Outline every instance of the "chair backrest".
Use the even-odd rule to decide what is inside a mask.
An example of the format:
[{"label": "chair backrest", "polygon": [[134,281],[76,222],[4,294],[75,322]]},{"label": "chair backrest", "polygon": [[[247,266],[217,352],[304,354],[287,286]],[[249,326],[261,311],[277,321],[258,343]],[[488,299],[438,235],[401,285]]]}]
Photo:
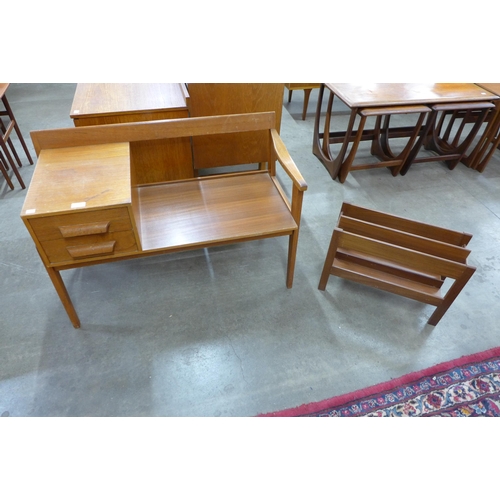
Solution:
[{"label": "chair backrest", "polygon": [[[281,121],[284,90],[284,84],[240,83],[189,83],[188,88],[189,95],[188,104],[190,117],[252,113],[270,111],[274,111],[276,119],[274,128],[279,132]],[[194,169],[202,169],[216,167],[223,165],[233,165],[252,164],[264,162],[268,156],[266,141],[262,132],[250,132],[245,134],[204,137],[193,138],[193,147]]]},{"label": "chair backrest", "polygon": [[[275,159],[271,145],[271,132],[274,128],[275,120],[274,112],[264,112],[218,116],[126,123],[36,131],[30,132],[37,156],[42,149],[51,149],[101,144],[149,141],[157,139],[172,139],[186,137],[199,137],[214,135],[218,136],[234,135],[258,132],[262,134],[261,142],[266,155],[260,160],[272,164]],[[134,171],[135,164],[131,161],[132,178],[138,173]]]},{"label": "chair backrest", "polygon": [[258,113],[194,118],[185,118],[166,120],[101,125],[32,131],[30,134],[37,154],[43,149],[53,149],[89,145],[152,140],[166,138],[174,138],[221,134],[239,133],[241,132],[270,130],[274,128],[275,117],[273,112]]}]

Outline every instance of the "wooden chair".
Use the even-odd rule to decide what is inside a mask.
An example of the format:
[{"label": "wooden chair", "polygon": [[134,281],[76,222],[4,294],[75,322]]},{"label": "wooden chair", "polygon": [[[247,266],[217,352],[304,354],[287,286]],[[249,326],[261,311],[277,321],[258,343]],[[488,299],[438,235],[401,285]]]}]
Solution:
[{"label": "wooden chair", "polygon": [[[276,119],[275,130],[280,133],[283,100],[284,84],[267,84],[253,83],[249,84],[207,83],[190,83],[188,86],[189,98],[187,102],[190,117],[212,116],[274,111]],[[262,164],[267,155],[266,147],[267,141],[265,132],[258,131],[241,134],[227,134],[208,137],[193,137],[193,162],[196,175],[200,169],[208,169],[222,165],[237,165]]]},{"label": "wooden chair", "polygon": [[310,96],[312,90],[320,87],[321,83],[285,83],[285,86],[288,90],[288,102],[290,103],[292,98],[292,94],[294,90],[304,90],[304,100],[302,116],[302,120],[305,120],[307,112],[308,104]]},{"label": "wooden chair", "polygon": [[0,129],[2,133],[0,135],[0,146],[7,160],[8,165],[5,165],[6,168],[11,167],[21,186],[24,190],[25,185],[19,172],[12,156],[13,155],[16,160],[19,167],[21,167],[22,163],[17,153],[10,137],[12,130],[15,130],[30,164],[34,164],[29,152],[7,98],[5,94],[9,86],[9,83],[0,83],[0,97],[4,106],[5,110],[0,111],[0,117],[5,116],[9,119],[7,124],[4,124],[3,119],[0,118]]},{"label": "wooden chair", "polygon": [[[466,260],[470,252],[465,247],[472,237],[470,234],[458,232],[350,204],[343,203],[337,225],[334,229],[319,284],[319,290],[325,290],[330,274],[436,306],[435,310],[427,323],[436,326],[475,271],[475,267],[466,264]],[[453,282],[449,288],[442,286],[448,279]]]}]

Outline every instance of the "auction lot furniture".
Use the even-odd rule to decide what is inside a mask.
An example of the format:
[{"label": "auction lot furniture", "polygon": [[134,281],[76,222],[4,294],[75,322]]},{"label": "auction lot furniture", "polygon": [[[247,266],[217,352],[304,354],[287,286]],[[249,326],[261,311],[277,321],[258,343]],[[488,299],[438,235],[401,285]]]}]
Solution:
[{"label": "auction lot furniture", "polygon": [[[115,261],[280,236],[289,236],[289,243],[286,285],[292,287],[303,195],[307,186],[275,128],[275,116],[273,112],[262,113],[138,122],[31,132],[38,160],[21,214],[56,290],[74,327],[79,328],[80,322],[60,274],[63,270]],[[131,153],[136,142],[222,134],[241,133],[266,130],[266,157],[259,160],[270,168],[250,172],[215,175],[201,178],[179,179],[166,182],[138,183],[144,164],[132,161]],[[283,188],[275,173],[275,161],[281,165],[290,185],[291,197],[286,195],[286,182]]]},{"label": "auction lot furniture", "polygon": [[[189,96],[188,107],[190,117],[211,116],[274,111],[276,118],[275,130],[280,131],[282,113],[284,84],[244,83],[188,83]],[[218,136],[202,136],[194,137],[192,142],[193,150],[193,163],[196,175],[200,175],[200,170],[212,168],[222,164],[229,165],[249,165],[259,163],[259,159],[266,155],[263,149],[266,147],[265,132],[259,131],[242,134],[226,134]]]},{"label": "auction lot furniture", "polygon": [[4,123],[2,118],[0,118],[0,127],[1,131],[0,138],[0,168],[10,188],[15,189],[6,171],[11,167],[23,190],[25,185],[14,160],[11,155],[11,151],[20,168],[22,163],[17,153],[10,137],[12,131],[15,130],[19,140],[30,163],[34,164],[30,154],[7,98],[6,93],[10,83],[0,83],[0,98],[3,104],[4,110],[0,112],[0,117],[7,116],[8,120],[7,124]]},{"label": "auction lot furniture", "polygon": [[[489,160],[497,148],[500,148],[500,99],[495,102],[495,109],[488,122],[488,126],[482,136],[473,150],[462,162],[468,166],[480,172],[483,172]],[[500,96],[500,83],[477,83],[477,85],[494,94]]]},{"label": "auction lot furniture", "polygon": [[[454,84],[433,83],[429,84],[385,84],[327,83],[321,85],[316,113],[313,142],[313,152],[328,170],[332,178],[344,182],[349,171],[385,167],[391,168],[393,175],[405,174],[412,163],[432,161],[445,161],[451,170],[463,158],[489,112],[495,107],[493,103],[499,97],[476,85],[468,83]],[[454,110],[465,112],[474,112],[476,117],[472,128],[463,140],[456,142],[440,135],[440,123],[437,119],[438,115]],[[346,130],[331,131],[334,96],[340,99],[349,109],[349,120]],[[359,143],[368,140],[372,142],[371,153],[381,159],[378,163],[366,163],[355,165],[354,161]],[[417,117],[415,125],[402,127],[392,127],[389,120],[393,115],[414,113]],[[398,154],[393,154],[388,140],[396,138],[409,138],[406,147]],[[330,93],[324,121],[324,131],[320,133],[321,108],[325,89]],[[376,116],[376,123],[373,129],[364,130],[366,119],[371,116]],[[416,157],[422,145],[436,153],[435,155]],[[335,156],[330,148],[330,144],[340,144],[340,150]],[[359,126],[355,126],[359,118]]]},{"label": "auction lot furniture", "polygon": [[[284,84],[240,83],[193,83],[189,84],[175,83],[118,83],[112,84],[91,83],[77,85],[70,115],[76,126],[82,126],[167,119],[274,111],[276,118],[275,129],[280,132]],[[256,163],[262,156],[266,141],[264,131],[242,134],[227,134],[212,136],[134,142],[131,149],[132,161],[139,164],[137,171],[141,177],[136,182],[159,182],[181,178],[189,178],[208,173],[199,171],[222,165],[240,165]]]},{"label": "auction lot furniture", "polygon": [[285,83],[285,87],[288,89],[288,102],[291,102],[292,95],[294,90],[304,90],[304,99],[302,116],[302,120],[305,120],[307,112],[308,104],[311,92],[314,88],[319,88],[321,84],[317,83]]},{"label": "auction lot furniture", "polygon": [[[184,84],[176,83],[79,83],[76,89],[70,114],[76,127],[84,126],[161,120],[188,117],[188,107],[189,95]],[[145,141],[136,141],[131,144],[131,160],[136,166],[133,173],[137,176],[136,183],[160,182],[182,178],[189,178],[193,176],[191,145],[189,138],[155,139]]]},{"label": "auction lot furniture", "polygon": [[[435,327],[476,270],[474,266],[467,265],[466,260],[470,252],[466,247],[473,235],[455,231],[368,209],[347,203],[343,203],[337,225],[334,229],[319,283],[319,290],[325,290],[330,274],[436,306],[435,311],[427,322]],[[448,279],[452,282],[451,286],[443,286]]]}]

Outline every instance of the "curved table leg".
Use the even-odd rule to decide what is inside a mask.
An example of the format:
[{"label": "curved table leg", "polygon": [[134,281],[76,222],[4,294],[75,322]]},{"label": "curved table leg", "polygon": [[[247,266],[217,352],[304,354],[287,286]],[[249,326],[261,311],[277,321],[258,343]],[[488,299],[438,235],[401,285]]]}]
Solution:
[{"label": "curved table leg", "polygon": [[348,127],[344,134],[340,151],[334,159],[330,147],[330,131],[331,117],[334,99],[334,93],[330,91],[330,94],[327,107],[324,126],[324,132],[320,135],[320,119],[322,102],[326,85],[322,84],[319,91],[313,138],[313,153],[323,164],[330,174],[333,180],[338,177],[341,170],[347,171],[352,163],[357,147],[356,140],[347,159],[344,159],[347,153],[352,134],[357,113],[357,108],[351,109]]}]

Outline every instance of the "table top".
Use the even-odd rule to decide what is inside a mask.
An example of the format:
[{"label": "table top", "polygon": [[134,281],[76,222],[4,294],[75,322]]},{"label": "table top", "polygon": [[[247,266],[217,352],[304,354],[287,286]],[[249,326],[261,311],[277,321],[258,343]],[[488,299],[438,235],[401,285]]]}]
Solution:
[{"label": "table top", "polygon": [[500,96],[500,83],[477,83],[477,85],[481,87],[494,94],[496,94]]},{"label": "table top", "polygon": [[188,92],[184,84],[176,83],[78,83],[70,113],[71,118],[135,113],[140,113],[148,111],[157,111],[177,109],[187,109]]},{"label": "table top", "polygon": [[419,104],[432,104],[454,102],[491,101],[500,97],[473,83],[325,83],[327,87],[346,104],[351,108]]},{"label": "table top", "polygon": [[21,216],[34,216],[110,207],[131,203],[129,142],[109,144],[42,150],[28,190],[22,210]]}]

